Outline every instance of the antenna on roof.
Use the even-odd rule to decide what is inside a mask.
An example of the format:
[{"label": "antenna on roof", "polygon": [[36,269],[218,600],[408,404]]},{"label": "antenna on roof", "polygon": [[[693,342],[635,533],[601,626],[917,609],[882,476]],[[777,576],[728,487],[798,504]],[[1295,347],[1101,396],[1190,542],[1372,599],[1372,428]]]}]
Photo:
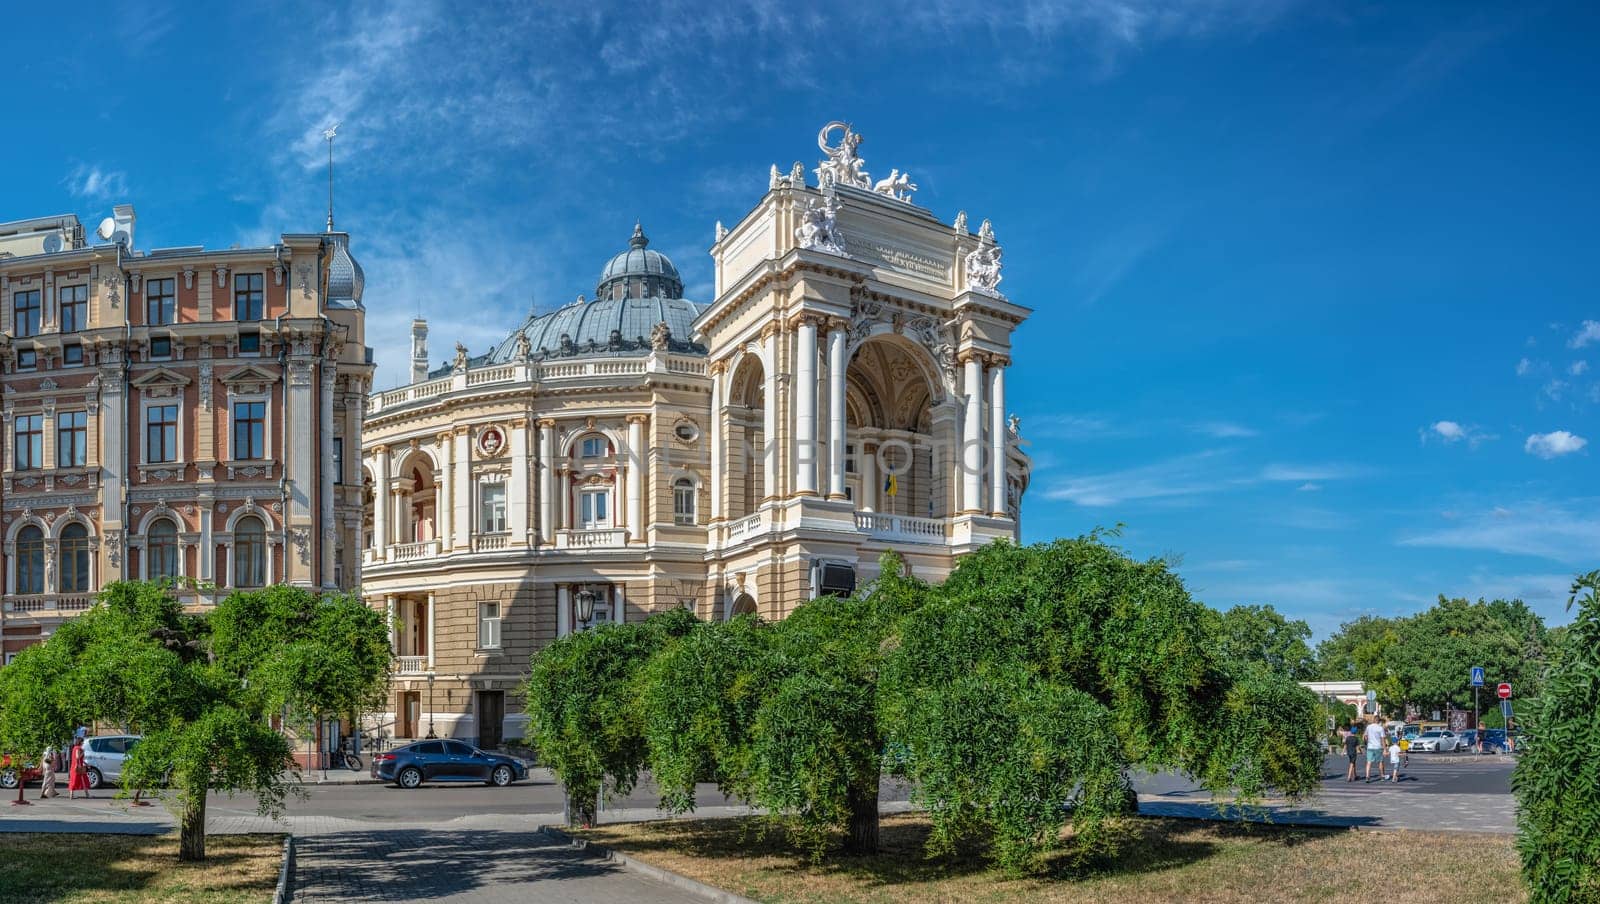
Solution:
[{"label": "antenna on roof", "polygon": [[328,145],[328,212],[326,229],[330,233],[334,231],[333,149],[333,142],[340,124],[336,122],[322,133]]}]

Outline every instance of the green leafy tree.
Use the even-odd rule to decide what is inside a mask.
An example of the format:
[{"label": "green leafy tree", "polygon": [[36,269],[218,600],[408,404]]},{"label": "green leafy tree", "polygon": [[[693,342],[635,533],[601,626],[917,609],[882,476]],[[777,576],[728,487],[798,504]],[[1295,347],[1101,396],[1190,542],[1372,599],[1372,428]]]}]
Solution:
[{"label": "green leafy tree", "polygon": [[1225,659],[1260,663],[1270,670],[1297,680],[1308,680],[1316,674],[1316,660],[1308,643],[1312,630],[1304,620],[1288,620],[1271,605],[1240,605],[1230,609],[1220,615],[1221,654]]},{"label": "green leafy tree", "polygon": [[1333,681],[1359,680],[1368,688],[1377,692],[1379,702],[1389,709],[1397,709],[1403,704],[1405,695],[1395,667],[1393,650],[1399,639],[1404,620],[1372,616],[1363,616],[1355,621],[1344,623],[1338,631],[1318,645],[1316,652],[1317,678]]},{"label": "green leafy tree", "polygon": [[281,587],[231,594],[209,613],[186,614],[164,585],[146,582],[117,582],[105,588],[96,607],[62,626],[29,660],[38,663],[13,674],[8,669],[0,686],[0,737],[29,742],[64,725],[100,722],[127,725],[144,735],[123,766],[120,794],[160,792],[179,814],[181,860],[204,860],[206,795],[212,791],[251,792],[263,813],[281,813],[288,786],[285,771],[293,766],[288,739],[269,725],[269,717],[286,712],[305,725],[318,713],[351,711],[380,695],[389,675],[388,633],[382,615],[348,595],[318,596],[304,589]]},{"label": "green leafy tree", "polygon": [[1316,700],[1310,693],[1258,663],[1220,661],[1215,615],[1193,599],[1162,561],[1136,562],[1094,535],[1027,548],[997,543],[963,559],[949,579],[903,619],[883,672],[885,736],[908,752],[901,768],[933,819],[932,852],[948,851],[958,838],[976,834],[991,839],[996,859],[1007,869],[1025,869],[1056,843],[1069,816],[1076,835],[1094,842],[1105,819],[1127,806],[1126,771],[1134,766],[1181,769],[1216,791],[1235,787],[1246,801],[1275,789],[1294,797],[1314,788],[1320,765]]},{"label": "green leafy tree", "polygon": [[1471,602],[1441,596],[1435,606],[1403,622],[1398,630],[1398,640],[1389,654],[1405,700],[1430,708],[1448,704],[1469,709],[1474,701],[1468,677],[1473,666],[1484,666],[1488,682],[1510,681],[1522,696],[1536,694],[1544,670],[1543,649],[1546,634],[1542,621],[1520,601]]},{"label": "green leafy tree", "polygon": [[1511,781],[1518,800],[1518,849],[1533,904],[1562,904],[1600,901],[1600,760],[1594,753],[1600,746],[1600,570],[1577,577],[1568,603],[1579,607],[1575,620],[1561,634],[1542,694],[1524,703],[1518,723],[1527,731],[1518,746],[1520,756]]},{"label": "green leafy tree", "polygon": [[542,761],[555,771],[568,792],[570,818],[576,823],[590,826],[596,819],[598,798],[604,789],[616,795],[631,792],[646,761],[645,736],[637,710],[636,677],[652,655],[671,639],[689,632],[698,622],[690,612],[680,609],[658,614],[641,623],[605,624],[561,637],[535,655],[524,691],[532,739]]}]

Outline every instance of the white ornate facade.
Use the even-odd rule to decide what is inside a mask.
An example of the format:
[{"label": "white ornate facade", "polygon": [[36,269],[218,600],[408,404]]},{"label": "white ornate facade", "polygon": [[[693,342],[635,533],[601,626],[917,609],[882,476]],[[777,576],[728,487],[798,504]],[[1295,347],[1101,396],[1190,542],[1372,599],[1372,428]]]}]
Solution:
[{"label": "white ornate facade", "polygon": [[918,575],[938,580],[960,555],[998,538],[1014,538],[1030,465],[1003,404],[1011,333],[1029,313],[1000,294],[998,244],[966,231],[964,212],[954,228],[908,200],[914,185],[898,171],[874,184],[857,151],[861,137],[840,123],[821,135],[823,189],[806,184],[804,167],[771,172],[766,193],[741,223],[715,232],[715,299],[707,306],[683,300],[677,269],[636,230],[629,247],[606,266],[594,297],[528,320],[487,356],[467,356],[369,401],[362,460],[371,486],[363,585],[371,603],[394,612],[399,665],[388,719],[394,736],[455,735],[490,745],[522,733],[521,702],[514,692],[538,646],[596,620],[633,620],[678,605],[713,619],[751,611],[776,619],[813,596],[872,579],[883,550],[897,549]]}]

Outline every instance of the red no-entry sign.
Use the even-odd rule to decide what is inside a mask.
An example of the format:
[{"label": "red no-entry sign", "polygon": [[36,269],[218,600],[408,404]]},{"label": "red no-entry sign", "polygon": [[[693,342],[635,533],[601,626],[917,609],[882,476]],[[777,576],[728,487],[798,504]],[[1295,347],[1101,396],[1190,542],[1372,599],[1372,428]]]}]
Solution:
[{"label": "red no-entry sign", "polygon": [[1497,687],[1497,694],[1500,699],[1510,699],[1512,692],[1510,683],[1500,683]]}]

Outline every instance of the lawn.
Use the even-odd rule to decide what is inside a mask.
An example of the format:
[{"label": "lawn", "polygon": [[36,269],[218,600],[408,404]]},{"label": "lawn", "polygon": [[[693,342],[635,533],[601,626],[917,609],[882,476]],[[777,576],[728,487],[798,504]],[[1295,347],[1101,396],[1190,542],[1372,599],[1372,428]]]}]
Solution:
[{"label": "lawn", "polygon": [[277,882],[283,846],[282,835],[240,835],[212,836],[207,839],[207,860],[201,864],[179,863],[177,834],[156,836],[96,834],[0,833],[0,900],[9,904],[41,904],[70,901],[74,904],[132,904],[136,902],[180,902],[184,904],[251,904],[271,901]]},{"label": "lawn", "polygon": [[883,819],[880,855],[870,857],[833,856],[816,865],[809,862],[760,820],[681,820],[602,826],[583,835],[662,867],[771,904],[834,904],[838,902],[1017,904],[1021,902],[1148,904],[1179,901],[1218,904],[1306,901],[1321,904],[1367,904],[1383,901],[1504,904],[1525,901],[1511,836],[1446,833],[1355,831],[1245,825],[1150,818],[1133,818],[1120,823],[1116,857],[1075,864],[1070,841],[1039,876],[1010,879],[987,868],[974,851],[952,860],[928,861],[921,851],[929,826],[921,816],[907,814]]}]

